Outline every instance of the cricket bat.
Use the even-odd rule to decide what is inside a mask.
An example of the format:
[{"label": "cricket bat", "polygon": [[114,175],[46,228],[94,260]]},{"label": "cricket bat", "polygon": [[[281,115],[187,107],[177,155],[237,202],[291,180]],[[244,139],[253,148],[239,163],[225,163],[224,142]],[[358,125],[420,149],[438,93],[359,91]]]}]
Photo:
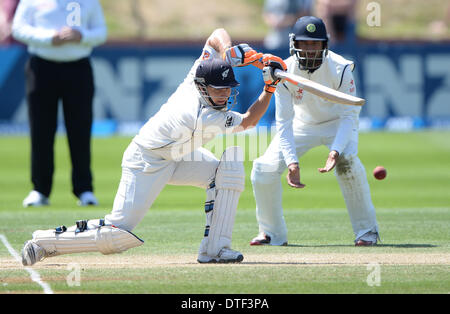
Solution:
[{"label": "cricket bat", "polygon": [[[275,71],[275,76],[281,79],[289,82],[311,93],[320,97],[328,100],[335,103],[346,104],[344,105],[363,106],[365,103],[365,99],[364,99],[338,91],[300,76],[277,69]],[[259,61],[257,61],[251,64],[261,69],[265,66]]]}]

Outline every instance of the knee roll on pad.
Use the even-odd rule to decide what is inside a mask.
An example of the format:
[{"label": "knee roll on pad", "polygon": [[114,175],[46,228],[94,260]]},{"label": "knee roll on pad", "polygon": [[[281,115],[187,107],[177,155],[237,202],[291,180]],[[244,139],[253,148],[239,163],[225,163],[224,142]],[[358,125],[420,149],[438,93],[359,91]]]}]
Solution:
[{"label": "knee roll on pad", "polygon": [[238,192],[242,192],[245,187],[245,173],[243,163],[243,153],[241,147],[229,147],[223,154],[220,161],[217,171],[216,175],[215,182],[216,189],[220,189],[233,190]]}]

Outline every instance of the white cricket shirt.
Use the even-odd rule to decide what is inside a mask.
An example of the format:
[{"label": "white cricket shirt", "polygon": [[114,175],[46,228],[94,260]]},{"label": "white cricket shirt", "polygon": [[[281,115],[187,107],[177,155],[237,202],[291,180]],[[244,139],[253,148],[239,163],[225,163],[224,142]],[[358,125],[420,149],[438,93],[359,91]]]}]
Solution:
[{"label": "white cricket shirt", "polygon": [[[295,134],[308,134],[312,129],[317,134],[329,135],[330,126],[338,124],[337,130],[331,149],[341,153],[352,138],[357,137],[358,121],[361,107],[333,103],[306,91],[286,81],[278,85],[275,93],[276,107],[276,122],[277,130],[280,134],[280,147],[287,165],[298,162],[294,139]],[[350,95],[356,95],[356,89],[352,72],[354,67],[352,62],[329,50],[327,55],[319,69],[311,73],[299,69],[296,58],[292,56],[285,60],[289,72]]]},{"label": "white cricket shirt", "polygon": [[155,152],[169,160],[177,160],[202,146],[213,139],[220,134],[229,133],[233,132],[234,128],[242,123],[242,114],[232,111],[219,111],[214,109],[206,103],[196,88],[194,81],[195,72],[201,60],[212,58],[221,58],[215,50],[208,46],[205,46],[201,57],[197,59],[187,76],[183,82],[154,116],[150,118],[135,137],[134,142],[144,148]]},{"label": "white cricket shirt", "polygon": [[[92,48],[105,42],[107,35],[106,26],[101,6],[97,0],[21,0],[17,8],[14,18],[12,28],[12,34],[15,39],[28,45],[28,52],[50,61],[62,62],[73,61],[89,56],[92,52]],[[65,26],[73,27],[82,33],[82,39],[80,43],[71,43],[58,46],[52,46],[52,37]]]}]

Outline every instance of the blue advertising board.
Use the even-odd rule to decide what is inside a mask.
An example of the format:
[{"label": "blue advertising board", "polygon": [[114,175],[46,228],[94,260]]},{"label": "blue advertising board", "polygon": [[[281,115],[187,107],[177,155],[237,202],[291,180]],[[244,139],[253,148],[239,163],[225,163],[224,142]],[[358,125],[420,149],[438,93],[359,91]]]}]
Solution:
[{"label": "blue advertising board", "polygon": [[[359,43],[354,47],[335,47],[331,49],[356,62],[355,79],[359,95],[367,101],[361,112],[361,129],[366,130],[378,129],[399,130],[409,130],[426,127],[439,128],[450,128],[450,44],[428,43],[396,43],[367,42]],[[186,76],[194,61],[201,53],[202,45],[114,45],[110,44],[94,49],[92,60],[95,76],[96,93],[94,101],[94,115],[97,126],[101,126],[107,132],[131,133],[155,113]],[[24,66],[28,57],[26,50],[23,46],[0,47],[0,133],[14,133],[27,127],[27,111],[24,93]],[[235,69],[236,78],[241,84],[239,89],[238,102],[234,109],[243,113],[252,103],[263,87],[260,70],[252,66]],[[274,101],[261,121],[259,125],[272,125],[274,117]],[[286,51],[270,51],[284,58],[288,57],[287,48]],[[262,47],[254,46],[257,50],[265,51]]]}]

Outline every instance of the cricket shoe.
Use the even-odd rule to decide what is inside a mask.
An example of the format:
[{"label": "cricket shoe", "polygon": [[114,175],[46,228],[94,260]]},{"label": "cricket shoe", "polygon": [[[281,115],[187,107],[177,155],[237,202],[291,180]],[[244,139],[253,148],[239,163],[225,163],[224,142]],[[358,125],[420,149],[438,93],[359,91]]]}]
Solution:
[{"label": "cricket shoe", "polygon": [[[264,233],[265,232],[260,232],[257,237],[253,238],[250,243],[251,246],[264,245],[274,245],[272,244],[271,243],[271,237]],[[288,242],[284,242],[280,245],[283,246],[287,246]]]},{"label": "cricket shoe", "polygon": [[239,252],[231,249],[226,248],[222,248],[219,252],[217,256],[213,257],[200,253],[197,260],[200,263],[237,263],[241,262],[244,258],[242,254],[242,253]]},{"label": "cricket shoe", "polygon": [[26,207],[36,207],[49,205],[49,201],[48,198],[38,191],[32,190],[24,200],[23,202],[23,206]]},{"label": "cricket shoe", "polygon": [[377,241],[379,237],[377,233],[371,232],[369,232],[365,234],[358,239],[355,240],[355,246],[372,246],[377,245]]},{"label": "cricket shoe", "polygon": [[26,241],[22,250],[22,264],[25,266],[30,266],[42,260],[46,257],[46,251],[38,245],[30,240]]},{"label": "cricket shoe", "polygon": [[90,191],[87,191],[80,194],[78,204],[80,206],[94,206],[98,205],[98,202],[94,194]]}]

